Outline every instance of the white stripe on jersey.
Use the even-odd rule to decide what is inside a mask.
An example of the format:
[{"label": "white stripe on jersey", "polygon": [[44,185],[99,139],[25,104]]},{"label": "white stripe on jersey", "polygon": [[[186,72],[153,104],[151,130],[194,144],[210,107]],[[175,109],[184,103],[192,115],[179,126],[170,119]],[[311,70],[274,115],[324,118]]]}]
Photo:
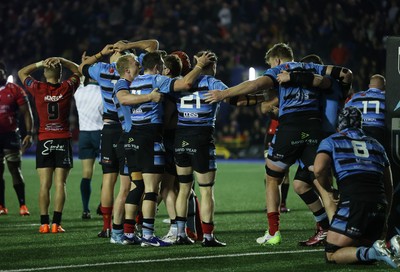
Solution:
[{"label": "white stripe on jersey", "polygon": [[86,86],[81,85],[77,90],[74,95],[78,112],[79,120],[79,127],[80,131],[90,131],[101,130],[103,126],[102,116],[103,110],[103,106],[100,86],[95,84],[89,84]]}]

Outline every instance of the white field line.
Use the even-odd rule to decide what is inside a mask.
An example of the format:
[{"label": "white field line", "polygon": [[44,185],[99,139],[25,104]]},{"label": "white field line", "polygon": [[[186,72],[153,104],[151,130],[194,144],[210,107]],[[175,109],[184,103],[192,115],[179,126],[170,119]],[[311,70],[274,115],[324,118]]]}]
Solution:
[{"label": "white field line", "polygon": [[312,249],[308,250],[285,251],[275,252],[254,252],[235,254],[226,254],[206,256],[172,258],[156,259],[138,260],[132,261],[109,262],[103,263],[83,264],[71,265],[59,266],[43,267],[31,268],[8,270],[0,270],[0,272],[16,272],[37,271],[41,271],[63,269],[72,269],[90,267],[98,267],[116,265],[136,264],[151,263],[170,262],[194,260],[209,259],[225,258],[240,257],[250,256],[269,255],[294,254],[302,253],[321,252],[324,250],[322,249]]}]

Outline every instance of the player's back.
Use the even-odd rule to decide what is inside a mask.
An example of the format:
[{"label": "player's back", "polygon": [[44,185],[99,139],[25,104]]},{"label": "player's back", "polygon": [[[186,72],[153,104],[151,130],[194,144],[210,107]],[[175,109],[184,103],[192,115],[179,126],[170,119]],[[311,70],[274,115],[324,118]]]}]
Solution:
[{"label": "player's back", "polygon": [[219,107],[220,103],[214,103],[210,104],[205,101],[205,94],[210,90],[224,90],[228,87],[221,81],[212,76],[206,75],[202,75],[193,85],[193,87],[187,92],[182,92],[178,94],[177,104],[178,116],[178,126],[208,126],[215,127],[215,122]]},{"label": "player's back", "polygon": [[264,76],[269,76],[274,82],[275,86],[279,92],[279,116],[281,117],[287,114],[296,114],[300,113],[309,114],[316,116],[319,116],[320,106],[320,92],[315,88],[311,88],[307,86],[300,86],[297,84],[290,83],[279,84],[277,80],[277,75],[284,71],[290,72],[295,71],[306,71],[318,74],[322,73],[323,66],[318,64],[311,63],[291,62],[287,62],[267,70],[264,74]]},{"label": "player's back", "polygon": [[[132,110],[131,115],[132,124],[138,126],[156,124],[162,124],[163,120],[163,107],[162,103],[149,101],[143,103],[131,106]],[[129,88],[131,93],[137,95],[146,95],[151,93],[154,88],[158,88],[163,83],[158,83],[160,78],[162,82],[171,80],[170,78],[156,74],[146,74],[137,76],[132,82]],[[163,93],[167,91],[162,90]]]},{"label": "player's back", "polygon": [[99,62],[92,65],[88,68],[89,77],[97,81],[101,88],[103,101],[103,120],[108,119],[113,121],[118,122],[118,116],[116,107],[113,102],[113,91],[114,85],[120,77],[117,71],[115,63],[107,63]]},{"label": "player's back", "polygon": [[325,139],[320,145],[324,145],[327,141],[333,146],[332,151],[332,158],[334,162],[336,175],[337,179],[340,180],[352,175],[369,173],[372,175],[383,175],[385,165],[388,161],[384,148],[378,141],[371,137],[365,135],[363,131],[359,129],[345,129]]},{"label": "player's back", "polygon": [[385,113],[386,109],[385,104],[385,93],[378,89],[372,88],[365,91],[359,92],[354,94],[350,100],[346,103],[346,107],[351,106],[358,108],[362,113],[363,123],[363,127],[369,126],[374,127],[385,128]]}]

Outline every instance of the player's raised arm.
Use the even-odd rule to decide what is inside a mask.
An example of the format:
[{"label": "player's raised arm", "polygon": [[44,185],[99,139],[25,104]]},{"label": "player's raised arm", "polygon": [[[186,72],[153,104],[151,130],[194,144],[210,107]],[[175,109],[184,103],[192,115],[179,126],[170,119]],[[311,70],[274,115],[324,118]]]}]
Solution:
[{"label": "player's raised arm", "polygon": [[206,52],[201,56],[199,58],[195,57],[197,63],[193,69],[186,75],[181,79],[176,80],[173,87],[174,91],[184,91],[189,90],[194,82],[199,76],[204,68],[207,67],[208,64],[212,62],[215,55],[214,53]]},{"label": "player's raised arm", "polygon": [[115,43],[114,42],[113,48],[115,51],[120,52],[131,49],[140,49],[144,50],[148,52],[153,52],[159,49],[159,43],[157,40],[153,39],[148,39],[150,40],[142,40],[133,42],[119,41]]},{"label": "player's raised arm", "polygon": [[101,51],[96,54],[85,58],[79,66],[79,71],[82,75],[83,73],[83,68],[84,66],[93,64],[97,62],[103,57],[111,54],[114,53],[114,49],[112,44],[107,44]]},{"label": "player's raised arm", "polygon": [[215,90],[211,90],[205,95],[206,99],[205,101],[209,103],[213,103],[218,102],[231,97],[253,93],[256,93],[262,90],[273,88],[274,84],[271,78],[267,76],[263,76],[253,80],[249,80],[241,83],[233,87],[227,89],[222,92]]}]

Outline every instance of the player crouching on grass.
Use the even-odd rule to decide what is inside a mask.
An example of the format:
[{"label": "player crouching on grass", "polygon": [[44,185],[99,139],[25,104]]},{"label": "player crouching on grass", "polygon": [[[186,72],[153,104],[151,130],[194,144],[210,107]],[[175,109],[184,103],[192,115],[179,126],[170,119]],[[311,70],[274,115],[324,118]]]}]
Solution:
[{"label": "player crouching on grass", "polygon": [[[320,143],[314,163],[315,176],[320,184],[334,201],[338,202],[337,209],[331,223],[327,236],[325,251],[327,262],[342,264],[361,262],[382,261],[395,268],[400,266],[399,252],[400,235],[395,235],[388,244],[383,240],[379,240],[383,236],[387,218],[391,206],[393,194],[392,176],[389,161],[383,146],[374,138],[366,136],[362,129],[362,114],[356,107],[347,107],[342,110],[338,119],[338,132],[325,139]],[[330,176],[333,169],[340,197],[338,201],[335,195]]]}]

